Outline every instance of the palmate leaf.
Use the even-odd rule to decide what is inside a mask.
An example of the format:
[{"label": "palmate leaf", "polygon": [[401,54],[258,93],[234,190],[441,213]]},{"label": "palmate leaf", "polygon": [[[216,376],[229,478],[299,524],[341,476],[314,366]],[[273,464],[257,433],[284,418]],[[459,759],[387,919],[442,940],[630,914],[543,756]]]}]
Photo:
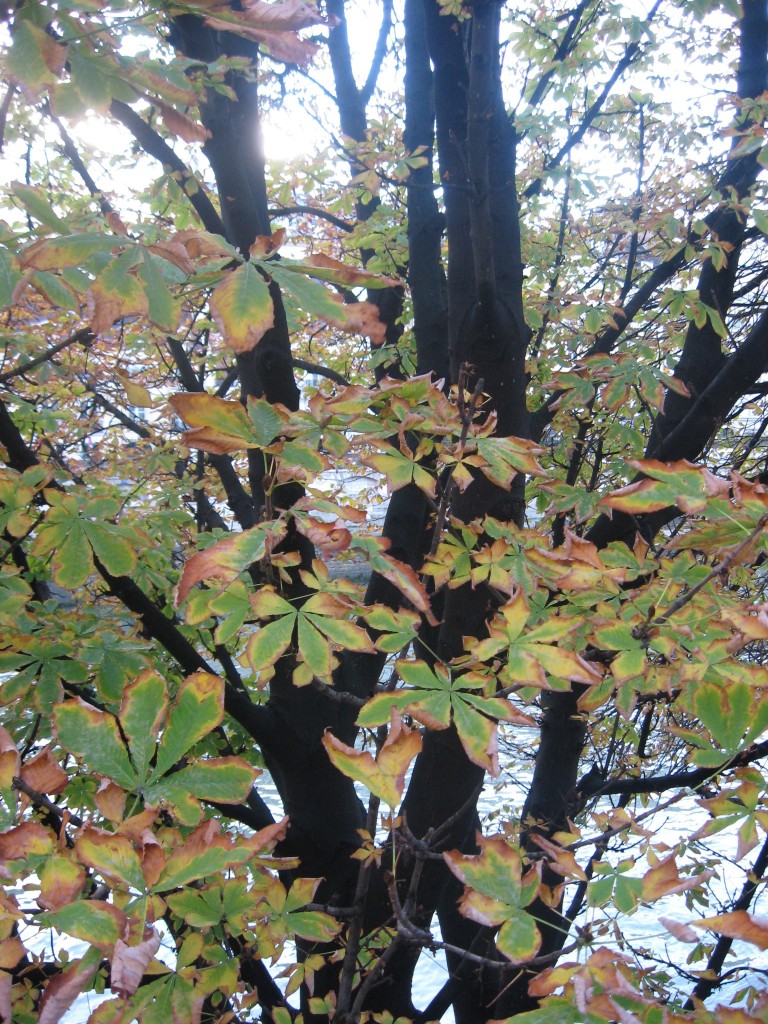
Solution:
[{"label": "palmate leaf", "polygon": [[46,495],[51,507],[36,536],[33,547],[35,553],[44,556],[50,554],[53,577],[56,582],[67,589],[81,587],[94,572],[94,554],[113,576],[128,575],[136,567],[136,554],[133,546],[134,534],[129,528],[108,521],[119,512],[119,502],[109,499],[89,499],[76,495],[64,495],[50,490]]},{"label": "palmate leaf", "polygon": [[459,904],[460,913],[472,920],[491,927],[501,925],[497,943],[498,949],[514,963],[524,962],[537,954],[541,942],[541,935],[533,918],[523,911],[537,896],[540,885],[541,863],[525,870],[520,850],[510,845],[501,837],[486,838],[479,836],[480,854],[468,856],[454,850],[442,854],[450,871],[466,886]]},{"label": "palmate leaf", "polygon": [[275,843],[284,839],[287,826],[287,818],[261,830],[250,837],[237,836],[235,842],[230,836],[221,834],[219,824],[212,820],[206,821],[193,831],[184,842],[173,851],[154,887],[155,892],[164,892],[248,862],[258,863],[259,857],[273,848]]},{"label": "palmate leaf", "polygon": [[320,911],[306,911],[301,909],[312,901],[321,879],[311,878],[296,878],[287,891],[280,880],[274,878],[264,891],[264,901],[269,912],[266,928],[272,943],[277,946],[293,935],[316,942],[330,942],[339,934],[342,925],[327,913]]},{"label": "palmate leaf", "polygon": [[61,746],[86,764],[89,770],[111,779],[124,789],[133,790],[141,781],[132,763],[115,718],[111,715],[92,708],[78,697],[55,706],[53,713],[54,727],[57,739]]},{"label": "palmate leaf", "polygon": [[477,691],[487,684],[487,678],[479,673],[453,673],[446,667],[438,663],[433,668],[421,661],[400,661],[396,662],[396,668],[406,687],[390,692],[376,695],[367,702],[358,715],[357,724],[370,728],[386,722],[392,709],[409,714],[428,728],[442,730],[453,722],[468,758],[494,775],[499,772],[497,734],[498,719],[525,726],[535,725],[534,721],[517,709],[507,699],[485,696]]}]

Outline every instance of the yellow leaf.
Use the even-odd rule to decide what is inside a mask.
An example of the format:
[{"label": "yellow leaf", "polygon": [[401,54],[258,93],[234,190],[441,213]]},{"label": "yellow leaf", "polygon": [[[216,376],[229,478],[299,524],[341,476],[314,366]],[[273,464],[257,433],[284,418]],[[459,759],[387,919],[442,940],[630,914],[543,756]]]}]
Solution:
[{"label": "yellow leaf", "polygon": [[133,405],[142,408],[151,408],[153,405],[153,400],[149,391],[144,387],[132,381],[128,373],[118,368],[115,372],[122,384],[129,402]]}]

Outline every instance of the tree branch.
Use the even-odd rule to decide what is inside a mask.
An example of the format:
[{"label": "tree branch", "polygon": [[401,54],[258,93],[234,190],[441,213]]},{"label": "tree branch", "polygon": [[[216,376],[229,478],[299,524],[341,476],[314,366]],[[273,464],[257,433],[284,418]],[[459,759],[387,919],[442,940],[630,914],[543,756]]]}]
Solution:
[{"label": "tree branch", "polygon": [[205,229],[212,233],[225,236],[224,224],[200,183],[193,173],[163,138],[136,112],[128,104],[113,99],[110,106],[110,113],[130,131],[145,153],[155,158],[178,174],[178,184],[197,213]]}]

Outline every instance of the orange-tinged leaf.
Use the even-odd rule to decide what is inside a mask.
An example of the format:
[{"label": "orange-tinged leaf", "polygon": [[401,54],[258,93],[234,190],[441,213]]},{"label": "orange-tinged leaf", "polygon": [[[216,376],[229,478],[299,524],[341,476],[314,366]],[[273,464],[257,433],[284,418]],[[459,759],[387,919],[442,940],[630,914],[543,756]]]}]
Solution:
[{"label": "orange-tinged leaf", "polygon": [[170,132],[188,143],[204,142],[211,137],[211,133],[203,124],[186,114],[158,99],[154,99],[153,103],[158,109],[164,123]]},{"label": "orange-tinged leaf", "polygon": [[20,761],[19,752],[11,736],[6,729],[0,726],[0,789],[8,789],[12,786],[13,778],[19,775]]},{"label": "orange-tinged leaf", "polygon": [[232,582],[253,563],[261,560],[278,543],[285,529],[284,524],[259,524],[250,529],[224,538],[202,551],[196,553],[187,561],[176,589],[175,602],[177,606],[185,600],[192,586],[205,580],[215,580],[223,586]]},{"label": "orange-tinged leaf", "polygon": [[102,779],[99,788],[94,796],[94,801],[99,811],[109,820],[115,822],[121,821],[124,814],[127,795],[126,791],[108,779]]},{"label": "orange-tinged leaf", "polygon": [[50,853],[53,847],[54,841],[52,833],[37,822],[27,821],[20,825],[0,834],[0,861],[8,861],[42,855]]},{"label": "orange-tinged leaf", "polygon": [[21,771],[21,777],[33,790],[49,795],[56,795],[62,792],[68,783],[69,777],[52,754],[50,746],[46,746],[33,758],[24,764]]},{"label": "orange-tinged leaf", "polygon": [[87,298],[91,319],[91,328],[94,334],[99,334],[110,330],[115,322],[126,317],[145,315],[149,310],[149,301],[143,285],[132,272],[109,275],[109,267],[94,282],[88,290]]},{"label": "orange-tinged leaf", "polygon": [[332,23],[321,12],[316,5],[305,0],[279,0],[279,2],[267,3],[262,0],[243,0],[242,7],[244,18],[249,24],[265,31],[276,32],[293,31],[318,25]]},{"label": "orange-tinged leaf", "polygon": [[[238,14],[227,11],[228,17],[205,18],[205,24],[218,31],[235,32],[239,35],[264,45],[275,59],[289,63],[304,66],[311,61],[318,49],[318,44],[301,38],[292,32],[267,31],[252,27]],[[220,8],[216,14],[224,13]]]},{"label": "orange-tinged leaf", "polygon": [[0,970],[7,971],[12,971],[26,953],[25,948],[18,937],[13,936],[0,942]]},{"label": "orange-tinged leaf", "polygon": [[38,1007],[38,1024],[56,1024],[93,979],[100,965],[101,952],[93,946],[82,959],[73,961],[61,974],[56,975],[48,981]]},{"label": "orange-tinged leaf", "polygon": [[376,347],[383,345],[386,339],[386,326],[380,319],[378,307],[372,303],[365,301],[341,305],[339,318],[329,322],[346,332],[360,334],[370,339],[371,344]]},{"label": "orange-tinged leaf", "polygon": [[749,942],[757,946],[762,950],[768,949],[768,918],[755,915],[744,910],[738,910],[711,918],[697,920],[690,922],[694,927],[711,930],[729,937]]},{"label": "orange-tinged leaf", "polygon": [[389,734],[376,759],[367,751],[358,751],[337,739],[327,729],[323,737],[323,742],[329,757],[336,768],[348,777],[364,783],[371,793],[379,797],[393,809],[399,804],[402,796],[406,773],[411,762],[421,750],[422,742],[420,735],[403,724],[401,714],[392,707]]},{"label": "orange-tinged leaf", "polygon": [[195,269],[195,265],[186,248],[180,241],[168,240],[163,240],[147,245],[147,251],[159,256],[172,264],[186,274],[192,274]]},{"label": "orange-tinged leaf", "polygon": [[340,522],[330,523],[308,516],[302,516],[295,519],[296,527],[298,531],[308,538],[311,542],[325,553],[331,555],[337,554],[347,549],[351,543],[352,535],[348,529],[342,526]]},{"label": "orange-tinged leaf", "polygon": [[337,260],[322,253],[318,253],[306,257],[300,261],[291,263],[289,269],[300,271],[307,267],[311,276],[351,287],[362,286],[373,288],[396,287],[403,285],[399,279],[373,274],[363,269],[349,267]]},{"label": "orange-tinged leaf", "polygon": [[649,460],[629,460],[628,464],[639,473],[644,474],[644,478],[612,492],[601,500],[601,506],[632,514],[644,514],[676,505],[686,514],[693,514],[703,511],[710,497],[727,495],[731,486],[730,481],[717,477],[704,467],[699,467],[685,460],[669,463]]},{"label": "orange-tinged leaf", "polygon": [[686,891],[701,885],[714,875],[714,870],[708,870],[694,876],[680,877],[674,854],[664,859],[647,871],[642,880],[642,897],[645,901],[652,902],[668,894]]},{"label": "orange-tinged leaf", "polygon": [[253,349],[268,330],[274,326],[274,309],[267,282],[257,267],[249,263],[245,263],[227,275],[210,296],[210,308],[211,314],[227,345],[236,353],[244,353]]},{"label": "orange-tinged leaf", "polygon": [[56,910],[74,901],[82,892],[86,877],[85,869],[67,857],[58,855],[47,860],[40,872],[41,893],[38,902],[43,909],[50,910]]},{"label": "orange-tinged leaf", "polygon": [[258,235],[249,249],[251,257],[258,259],[268,258],[276,253],[285,241],[286,233],[286,228],[280,228],[271,235]]},{"label": "orange-tinged leaf", "polygon": [[582,881],[588,881],[587,876],[584,870],[576,861],[575,854],[565,847],[551,841],[540,834],[532,833],[530,839],[547,854],[551,868],[556,872],[564,877],[576,878]]},{"label": "orange-tinged leaf", "polygon": [[125,884],[144,892],[145,883],[140,860],[132,842],[126,836],[111,833],[92,827],[87,827],[79,833],[75,841],[75,849],[81,862],[99,873],[111,883]]},{"label": "orange-tinged leaf", "polygon": [[254,835],[249,837],[221,835],[219,823],[211,819],[198,826],[188,837],[168,858],[166,865],[154,887],[158,891],[163,892],[240,864],[257,861],[260,854],[271,849],[275,843],[285,838],[289,818],[285,818],[280,822],[266,826]]},{"label": "orange-tinged leaf", "polygon": [[225,241],[221,236],[197,229],[185,229],[174,234],[170,240],[171,244],[179,244],[185,249],[191,260],[198,260],[232,258],[236,257],[236,250]]},{"label": "orange-tinged leaf", "polygon": [[362,554],[370,564],[372,570],[382,576],[395,586],[411,603],[415,608],[424,614],[430,624],[436,625],[437,621],[432,614],[430,600],[423,584],[413,569],[406,564],[388,555],[386,551],[390,543],[387,538],[355,536],[349,548]]}]

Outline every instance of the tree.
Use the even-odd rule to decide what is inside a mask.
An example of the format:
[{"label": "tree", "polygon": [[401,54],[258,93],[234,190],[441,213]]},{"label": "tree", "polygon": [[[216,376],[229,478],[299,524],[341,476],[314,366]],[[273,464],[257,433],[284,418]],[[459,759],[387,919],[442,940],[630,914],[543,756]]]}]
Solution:
[{"label": "tree", "polygon": [[[6,36],[2,136],[6,159],[22,168],[6,195],[0,259],[5,354],[0,376],[0,617],[2,633],[0,1016],[53,1024],[86,992],[106,993],[90,1021],[293,1021],[323,1021],[458,1021],[764,1021],[767,1003],[734,940],[768,948],[768,925],[754,912],[768,864],[765,550],[768,335],[765,187],[768,8],[764,0],[633,3],[583,0],[543,4],[428,0],[357,4],[204,0],[154,4],[28,0],[2,9]],[[297,97],[333,134],[331,148],[292,167],[267,164],[261,126],[288,117]],[[502,767],[526,787],[524,803],[481,822],[479,794]],[[427,1005],[414,1005],[413,978],[421,952],[442,949],[447,980]],[[368,528],[357,479],[374,474],[391,492],[382,532]],[[664,914],[653,942],[631,930],[638,907]],[[259,785],[266,766],[286,814],[276,821]],[[353,580],[361,561],[371,573],[365,588]]]}]

